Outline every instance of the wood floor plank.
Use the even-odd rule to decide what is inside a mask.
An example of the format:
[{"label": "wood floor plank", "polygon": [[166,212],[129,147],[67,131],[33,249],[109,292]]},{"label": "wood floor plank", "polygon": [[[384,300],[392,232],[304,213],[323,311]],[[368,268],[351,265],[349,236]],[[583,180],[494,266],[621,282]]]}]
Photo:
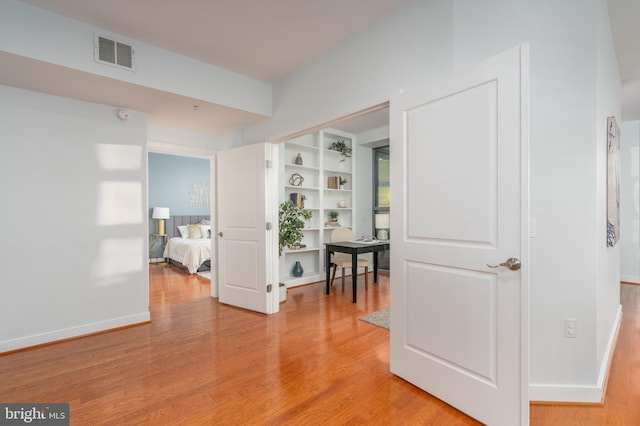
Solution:
[{"label": "wood floor plank", "polygon": [[[352,304],[350,291],[335,291],[326,297],[322,283],[291,289],[279,315],[266,316],[224,305],[211,298],[209,281],[196,275],[190,276],[167,264],[150,265],[150,324],[8,354],[0,357],[0,402],[70,402],[72,425],[110,424],[143,425],[255,424],[274,425],[327,424],[392,424],[475,425],[479,423],[441,401],[425,393],[389,372],[389,331],[362,322],[357,318],[389,306],[389,278],[385,275],[366,292],[360,288],[359,303]],[[604,407],[534,405],[531,410],[531,425],[617,425],[640,424],[640,332],[640,287],[623,285],[621,294],[624,316]]]}]

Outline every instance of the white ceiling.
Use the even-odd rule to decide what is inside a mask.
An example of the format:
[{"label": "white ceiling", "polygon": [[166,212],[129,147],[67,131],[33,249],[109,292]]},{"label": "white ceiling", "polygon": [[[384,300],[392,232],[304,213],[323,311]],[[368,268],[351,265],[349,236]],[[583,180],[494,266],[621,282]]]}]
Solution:
[{"label": "white ceiling", "polygon": [[178,0],[21,0],[26,3],[159,47],[243,74],[265,82],[274,82],[299,68],[400,7],[409,0]]},{"label": "white ceiling", "polygon": [[[27,3],[102,28],[108,31],[150,44],[267,82],[274,82],[303,66],[358,32],[399,8],[409,0],[154,0],[21,0]],[[121,94],[125,94],[130,108],[147,112],[151,123],[202,131],[219,131],[227,128],[244,127],[260,120],[259,116],[162,92],[137,88],[114,81],[90,86],[104,88],[87,98],[86,93],[60,93],[68,89],[62,80],[68,69],[40,64],[46,74],[32,73],[24,76],[12,55],[0,55],[1,83],[113,105],[123,105]],[[608,0],[622,83],[640,82],[640,0]],[[349,130],[353,131],[380,124],[372,120],[359,119]],[[44,88],[44,82],[56,81],[56,75],[61,80]],[[221,118],[217,121],[211,120],[211,112]],[[192,109],[194,102],[199,105],[198,112]],[[88,87],[75,84],[76,88]]]}]

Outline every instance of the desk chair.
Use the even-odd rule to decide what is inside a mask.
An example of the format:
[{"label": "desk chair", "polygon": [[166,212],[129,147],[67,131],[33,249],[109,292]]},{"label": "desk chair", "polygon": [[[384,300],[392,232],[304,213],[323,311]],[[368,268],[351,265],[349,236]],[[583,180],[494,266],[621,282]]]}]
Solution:
[{"label": "desk chair", "polygon": [[[368,272],[369,262],[365,259],[358,259],[356,268],[352,268],[352,255],[345,253],[334,252],[333,255],[333,263],[332,261],[333,271],[330,285],[333,286],[333,284],[336,272],[338,266],[340,266],[342,271],[342,290],[344,293],[345,277],[345,269],[350,268],[352,269],[352,274],[357,274],[357,267],[364,267],[365,275],[365,290],[368,290]],[[339,228],[332,231],[330,238],[330,242],[337,242],[352,241],[355,239],[355,235],[351,229],[347,228]]]}]

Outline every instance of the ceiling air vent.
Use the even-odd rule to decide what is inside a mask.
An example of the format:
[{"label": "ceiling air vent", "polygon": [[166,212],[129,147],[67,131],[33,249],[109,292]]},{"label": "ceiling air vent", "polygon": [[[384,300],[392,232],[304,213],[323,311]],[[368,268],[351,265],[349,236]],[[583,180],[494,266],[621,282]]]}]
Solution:
[{"label": "ceiling air vent", "polygon": [[94,58],[96,62],[112,65],[133,71],[135,70],[133,60],[134,52],[132,46],[105,37],[98,35],[94,35]]}]

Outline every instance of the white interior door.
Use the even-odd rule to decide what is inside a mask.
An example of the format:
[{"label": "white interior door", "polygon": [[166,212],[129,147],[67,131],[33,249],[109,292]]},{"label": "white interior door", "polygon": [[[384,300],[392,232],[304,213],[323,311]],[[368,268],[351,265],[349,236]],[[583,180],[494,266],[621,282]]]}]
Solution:
[{"label": "white interior door", "polygon": [[[464,72],[457,73],[422,90],[404,94],[390,103],[392,214],[391,358],[392,372],[484,423],[492,425],[528,424],[527,315],[527,278],[528,172],[527,161],[528,49],[521,47],[491,58]],[[509,258],[520,258],[523,269],[512,270],[505,266],[490,267],[504,262]]]},{"label": "white interior door", "polygon": [[266,143],[260,143],[231,149],[219,152],[217,156],[217,198],[218,282],[219,302],[263,313],[273,313],[279,310],[278,282],[277,239],[274,235],[277,230],[277,225],[272,231],[267,224],[278,218],[274,200],[275,175],[273,163],[273,145]]}]

